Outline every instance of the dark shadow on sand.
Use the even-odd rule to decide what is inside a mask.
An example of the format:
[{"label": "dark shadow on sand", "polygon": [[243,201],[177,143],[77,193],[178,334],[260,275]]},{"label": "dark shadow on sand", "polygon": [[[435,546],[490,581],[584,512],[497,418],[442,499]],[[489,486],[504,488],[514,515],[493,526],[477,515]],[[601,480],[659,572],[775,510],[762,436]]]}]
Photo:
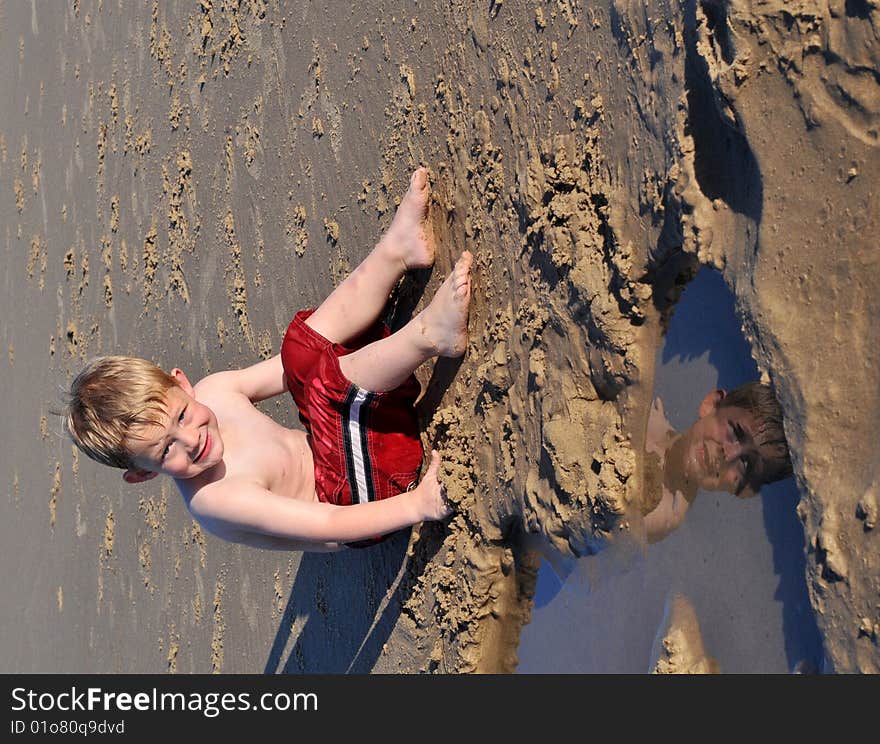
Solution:
[{"label": "dark shadow on sand", "polygon": [[[376,614],[387,589],[392,586],[404,560],[409,530],[397,533],[382,543],[366,549],[350,549],[328,554],[304,553],[264,669],[264,673],[365,673],[371,670],[389,636],[399,611],[402,598],[395,594],[379,618]],[[302,615],[308,618],[292,647],[288,650],[293,623]]]},{"label": "dark shadow on sand", "polygon": [[702,193],[711,200],[720,199],[735,212],[747,216],[757,224],[761,222],[763,206],[763,184],[759,165],[745,137],[734,122],[722,117],[707,65],[697,50],[697,5],[701,6],[707,18],[707,31],[723,60],[735,53],[723,3],[707,2],[703,0],[688,0],[684,3],[685,83],[688,106],[687,132],[692,135],[694,143],[694,172]]},{"label": "dark shadow on sand", "polygon": [[782,603],[786,658],[791,668],[804,659],[815,669],[821,669],[824,656],[822,640],[806,588],[806,564],[803,527],[794,515],[800,496],[792,477],[780,482],[764,486],[761,492],[764,522],[773,552],[774,571],[779,578],[775,599]]},{"label": "dark shadow on sand", "polygon": [[[403,608],[412,595],[425,568],[442,544],[446,535],[446,524],[433,522],[414,527],[418,532],[412,555],[407,556],[410,530],[399,531],[383,542],[365,549],[350,549],[331,554],[304,553],[295,581],[264,668],[264,673],[307,674],[363,674],[372,672],[397,622]],[[305,624],[290,649],[291,630],[297,618],[307,616]],[[392,587],[393,591],[383,607],[383,601]]]}]

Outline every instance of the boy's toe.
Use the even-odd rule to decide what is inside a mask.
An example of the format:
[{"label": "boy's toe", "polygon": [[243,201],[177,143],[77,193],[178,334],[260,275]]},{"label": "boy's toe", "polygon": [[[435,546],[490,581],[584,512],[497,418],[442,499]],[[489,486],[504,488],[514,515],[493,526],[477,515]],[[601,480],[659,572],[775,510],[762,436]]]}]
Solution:
[{"label": "boy's toe", "polygon": [[416,189],[421,189],[425,187],[427,180],[427,170],[423,166],[414,171],[411,177],[411,185]]}]

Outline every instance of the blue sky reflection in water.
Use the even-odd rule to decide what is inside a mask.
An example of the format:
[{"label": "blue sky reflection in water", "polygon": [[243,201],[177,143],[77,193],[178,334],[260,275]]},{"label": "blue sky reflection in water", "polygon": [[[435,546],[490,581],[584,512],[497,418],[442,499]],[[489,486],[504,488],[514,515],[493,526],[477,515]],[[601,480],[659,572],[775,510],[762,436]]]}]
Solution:
[{"label": "blue sky reflection in water", "polygon": [[[802,529],[794,511],[799,497],[792,478],[763,488],[760,497],[740,500],[726,493],[700,493],[681,526],[664,540],[643,550],[634,540],[622,542],[595,556],[563,563],[561,580],[545,561],[541,566],[531,623],[522,630],[518,672],[639,673],[648,671],[652,643],[663,616],[664,602],[672,590],[685,594],[696,610],[707,652],[716,658],[723,673],[786,672],[803,659],[819,667],[823,648],[806,592]],[[701,397],[714,387],[733,388],[759,375],[735,312],[734,297],[718,273],[704,267],[687,288],[679,302],[658,359],[655,393],[663,399],[666,416],[679,431],[693,423]]]}]

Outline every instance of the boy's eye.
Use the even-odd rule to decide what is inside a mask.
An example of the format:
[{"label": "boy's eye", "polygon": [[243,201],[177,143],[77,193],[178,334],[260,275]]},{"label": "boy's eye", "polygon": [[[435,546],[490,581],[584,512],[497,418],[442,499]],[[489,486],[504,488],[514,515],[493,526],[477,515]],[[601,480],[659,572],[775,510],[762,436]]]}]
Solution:
[{"label": "boy's eye", "polygon": [[170,444],[164,448],[161,458],[164,461],[168,454],[170,449]]},{"label": "boy's eye", "polygon": [[186,411],[186,407],[183,408],[185,409],[182,409],[178,418],[178,423],[182,423],[184,418],[184,415]]},{"label": "boy's eye", "polygon": [[743,483],[750,477],[752,463],[751,459],[746,456],[740,456],[741,466],[741,479]]},{"label": "boy's eye", "polygon": [[741,425],[737,423],[731,422],[732,431],[738,442],[743,442],[745,438],[745,431]]}]

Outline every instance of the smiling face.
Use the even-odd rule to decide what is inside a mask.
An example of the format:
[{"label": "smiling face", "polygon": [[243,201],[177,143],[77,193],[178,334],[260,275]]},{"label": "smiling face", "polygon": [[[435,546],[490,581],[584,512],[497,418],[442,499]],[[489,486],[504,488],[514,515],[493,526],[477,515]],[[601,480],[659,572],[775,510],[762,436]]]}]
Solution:
[{"label": "smiling face", "polygon": [[739,408],[720,409],[699,419],[686,434],[685,461],[685,470],[690,481],[695,483],[701,490],[737,493],[750,482],[752,473],[760,459],[760,454],[752,435],[755,429],[754,417],[749,412]]},{"label": "smiling face", "polygon": [[175,375],[176,370],[172,373],[181,385],[170,387],[166,394],[164,414],[160,418],[161,423],[145,427],[133,433],[127,443],[135,468],[128,470],[124,477],[129,482],[138,482],[158,473],[169,475],[177,479],[190,479],[217,465],[223,458],[223,445],[216,417],[208,407],[198,402],[193,396],[193,390],[183,374]]},{"label": "smiling face", "polygon": [[708,491],[723,491],[742,496],[755,494],[762,484],[778,479],[778,463],[784,452],[779,447],[763,443],[761,428],[755,414],[745,408],[719,405],[723,396],[723,391],[716,391],[705,398],[700,408],[700,417],[685,434],[684,467],[687,478],[699,488]]}]

